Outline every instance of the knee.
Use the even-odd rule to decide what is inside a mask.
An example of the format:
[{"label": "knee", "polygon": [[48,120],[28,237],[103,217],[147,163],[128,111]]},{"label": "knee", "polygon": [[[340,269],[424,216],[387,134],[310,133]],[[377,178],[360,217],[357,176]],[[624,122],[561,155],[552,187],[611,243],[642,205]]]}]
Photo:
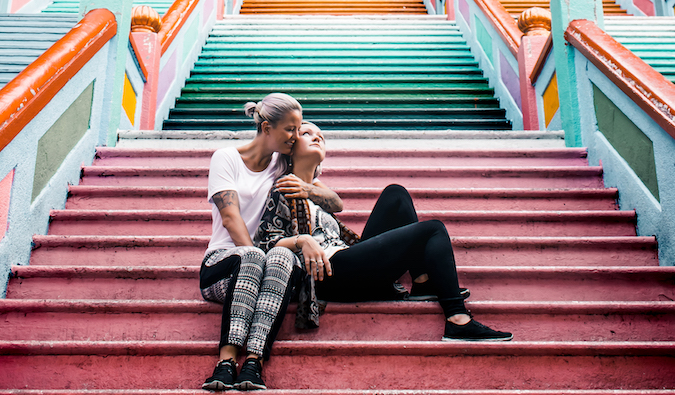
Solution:
[{"label": "knee", "polygon": [[440,232],[446,234],[447,234],[447,229],[442,221],[435,219],[431,219],[433,220],[424,221],[424,222],[431,232]]},{"label": "knee", "polygon": [[268,267],[275,267],[285,272],[290,273],[298,258],[296,256],[291,250],[285,247],[273,247],[267,254],[265,258],[266,263]]},{"label": "knee", "polygon": [[401,199],[407,201],[412,202],[412,198],[406,188],[400,185],[396,184],[390,184],[383,190],[382,195],[394,199]]},{"label": "knee", "polygon": [[256,265],[264,268],[265,260],[265,254],[263,250],[256,247],[249,246],[245,247],[236,247],[242,250],[236,253],[241,257],[241,262],[244,263]]}]

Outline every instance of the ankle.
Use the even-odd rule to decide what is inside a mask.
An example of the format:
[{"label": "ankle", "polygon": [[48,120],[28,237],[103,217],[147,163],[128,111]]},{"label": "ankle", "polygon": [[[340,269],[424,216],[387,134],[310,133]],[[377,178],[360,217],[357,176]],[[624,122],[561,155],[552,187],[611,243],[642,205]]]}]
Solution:
[{"label": "ankle", "polygon": [[467,314],[455,314],[455,315],[448,317],[447,320],[448,321],[456,325],[465,325],[471,321],[471,317]]}]

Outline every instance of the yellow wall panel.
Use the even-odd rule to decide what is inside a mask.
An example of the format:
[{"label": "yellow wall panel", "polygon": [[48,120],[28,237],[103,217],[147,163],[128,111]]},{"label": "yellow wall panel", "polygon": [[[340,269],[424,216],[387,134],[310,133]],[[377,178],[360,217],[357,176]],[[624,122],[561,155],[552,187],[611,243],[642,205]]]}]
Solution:
[{"label": "yellow wall panel", "polygon": [[559,107],[559,99],[558,92],[557,77],[555,73],[546,89],[543,94],[544,113],[545,119],[545,125],[547,128],[552,119],[558,111]]},{"label": "yellow wall panel", "polygon": [[125,72],[125,76],[123,92],[123,102],[122,104],[125,112],[132,125],[134,125],[136,105],[137,105],[136,95],[126,73]]}]

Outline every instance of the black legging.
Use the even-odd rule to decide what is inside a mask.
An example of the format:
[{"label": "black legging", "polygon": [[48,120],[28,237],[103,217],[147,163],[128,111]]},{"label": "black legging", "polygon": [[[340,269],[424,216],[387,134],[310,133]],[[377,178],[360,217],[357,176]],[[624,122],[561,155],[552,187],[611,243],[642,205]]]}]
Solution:
[{"label": "black legging", "polygon": [[437,220],[419,222],[412,200],[407,190],[399,185],[390,185],[382,192],[364,228],[362,240],[352,247],[337,252],[330,259],[333,269],[333,275],[316,284],[317,295],[320,299],[344,302],[351,302],[381,299],[377,296],[391,293],[392,283],[409,270],[413,279],[424,273],[429,274],[429,280],[436,290],[439,301],[446,317],[467,312],[459,292],[459,287],[454,257],[450,239],[443,223]]}]

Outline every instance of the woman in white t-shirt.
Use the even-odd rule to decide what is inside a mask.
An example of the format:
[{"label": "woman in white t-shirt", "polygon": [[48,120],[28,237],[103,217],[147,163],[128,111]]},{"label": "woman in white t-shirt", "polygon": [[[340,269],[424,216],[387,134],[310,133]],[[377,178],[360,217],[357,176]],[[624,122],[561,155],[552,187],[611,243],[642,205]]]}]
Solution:
[{"label": "woman in white t-shirt", "polygon": [[[263,357],[267,358],[289,300],[294,269],[299,265],[298,259],[287,247],[272,248],[267,254],[252,245],[252,237],[260,222],[266,199],[275,179],[284,172],[286,165],[280,154],[289,155],[297,138],[302,119],[302,107],[293,97],[281,93],[272,93],[258,103],[248,102],[245,107],[245,114],[254,118],[258,133],[252,142],[243,146],[217,150],[211,158],[208,186],[209,201],[212,205],[212,236],[200,270],[200,289],[205,300],[223,303],[223,310],[220,345],[220,358],[212,375],[205,382],[201,388],[211,390],[237,389],[242,390],[267,388],[261,377]],[[341,199],[324,185],[311,185],[305,195],[330,212],[341,211]],[[247,359],[238,375],[236,369],[237,354],[246,342]]]}]

